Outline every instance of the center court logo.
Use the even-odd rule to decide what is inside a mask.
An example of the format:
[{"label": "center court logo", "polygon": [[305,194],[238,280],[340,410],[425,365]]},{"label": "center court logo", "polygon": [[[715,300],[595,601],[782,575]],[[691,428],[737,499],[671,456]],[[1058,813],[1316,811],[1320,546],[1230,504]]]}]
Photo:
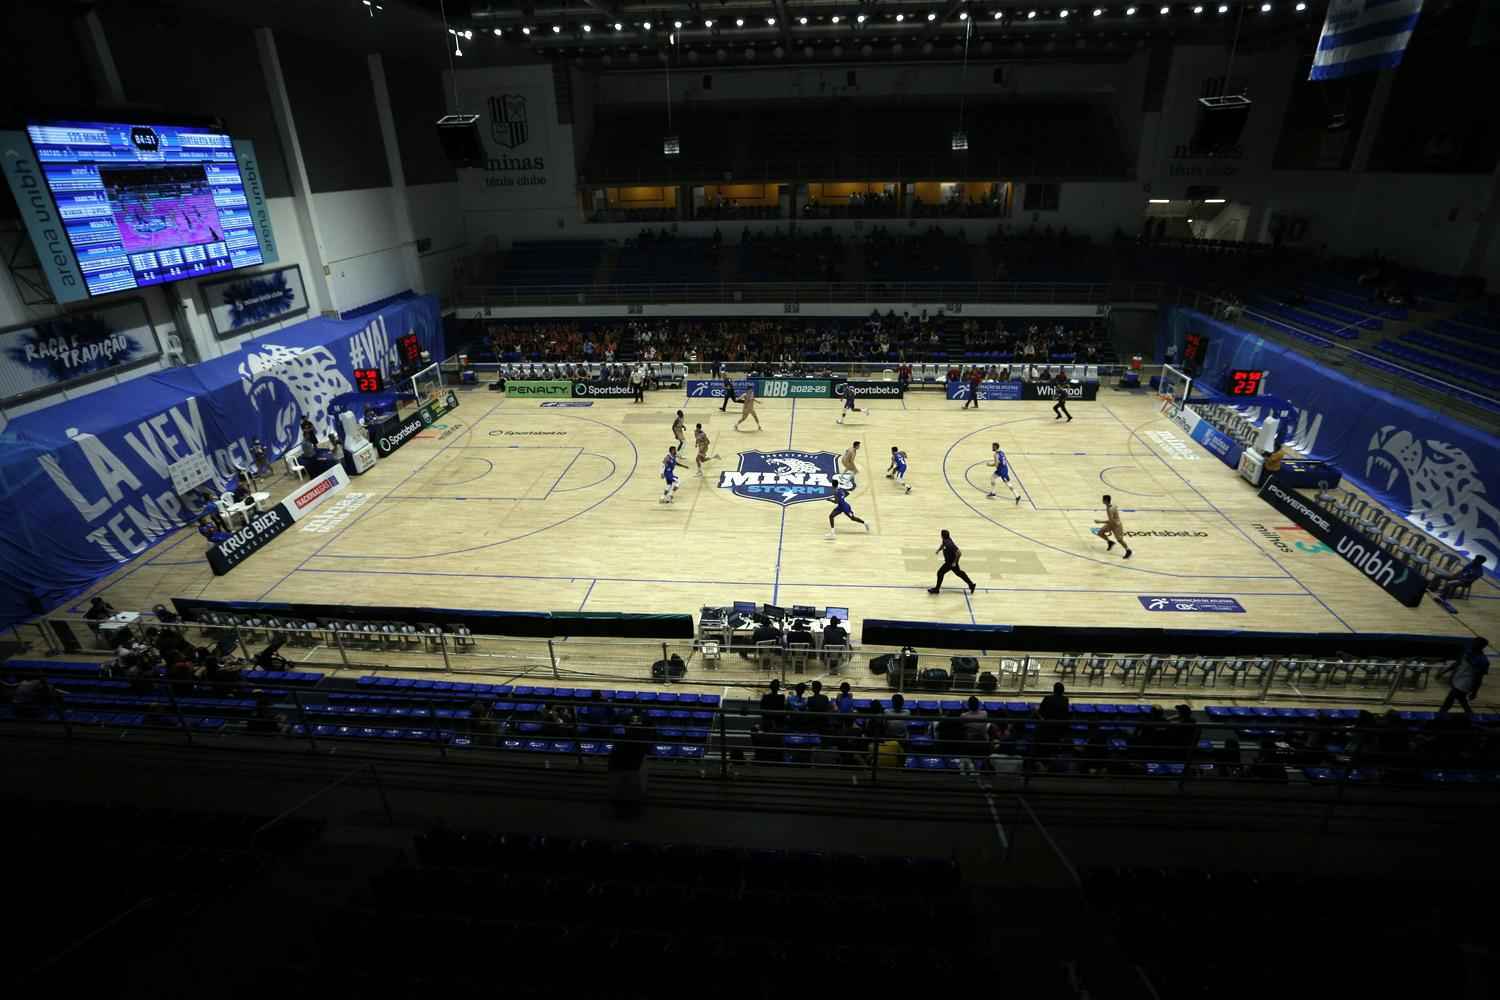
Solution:
[{"label": "center court logo", "polygon": [[836,488],[854,489],[853,476],[838,471],[836,454],[829,452],[812,452],[785,450],[773,452],[750,451],[739,453],[739,470],[721,472],[717,488],[725,489],[742,498],[776,503],[782,506],[831,498]]}]

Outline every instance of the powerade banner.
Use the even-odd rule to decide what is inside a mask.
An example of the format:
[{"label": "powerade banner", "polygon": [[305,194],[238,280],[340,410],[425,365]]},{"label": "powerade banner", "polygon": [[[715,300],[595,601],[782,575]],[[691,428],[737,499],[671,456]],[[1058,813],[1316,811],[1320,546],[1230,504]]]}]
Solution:
[{"label": "powerade banner", "polygon": [[[1023,383],[1017,380],[1003,382],[985,381],[980,384],[980,400],[1007,401],[1017,401],[1023,399]],[[946,384],[947,398],[951,400],[965,400],[969,398],[970,384],[965,381],[951,381]]]},{"label": "powerade banner", "polygon": [[568,380],[518,380],[512,379],[505,382],[505,391],[508,396],[519,398],[566,398],[573,396],[573,383]]},{"label": "powerade banner", "polygon": [[1167,332],[1179,340],[1188,332],[1201,332],[1212,338],[1203,373],[1209,384],[1220,384],[1230,369],[1272,370],[1277,393],[1298,408],[1294,427],[1284,428],[1287,443],[1299,452],[1337,468],[1347,480],[1402,518],[1464,555],[1485,555],[1493,568],[1500,560],[1500,439],[1422,405],[1355,380],[1296,352],[1192,310],[1178,308],[1167,311]]},{"label": "powerade banner", "polygon": [[1273,479],[1260,490],[1261,498],[1333,550],[1405,606],[1414,608],[1420,604],[1425,588],[1425,580],[1399,560],[1389,555],[1362,533],[1342,521],[1316,502],[1284,488]]},{"label": "powerade banner", "polygon": [[216,336],[221,339],[242,335],[255,329],[308,313],[309,306],[299,264],[293,264],[276,270],[247,276],[201,283],[199,287],[207,305],[210,322]]},{"label": "powerade banner", "polygon": [[351,374],[355,368],[381,368],[390,376],[400,367],[396,339],[411,332],[434,357],[445,357],[439,305],[435,298],[412,296],[352,321],[320,317],[245,342],[239,350],[202,364],[159,371],[14,419],[0,429],[0,613],[0,623],[22,621],[76,593],[145,552],[194,517],[175,491],[167,467],[195,453],[212,463],[223,487],[238,465],[251,466],[251,443],[259,438],[274,459],[299,442],[298,423],[306,416],[323,439],[335,434],[331,400],[353,389]]},{"label": "powerade banner", "polygon": [[1190,429],[1190,436],[1232,469],[1238,470],[1239,463],[1243,448],[1239,443],[1215,427],[1206,420],[1198,419]]},{"label": "powerade banner", "polygon": [[131,299],[84,313],[65,314],[54,318],[0,330],[0,401],[8,403],[49,395],[67,386],[125,372],[158,360],[161,352],[145,306],[141,299]]},{"label": "powerade banner", "polygon": [[826,398],[830,396],[831,382],[827,379],[807,379],[803,378],[769,379],[754,379],[756,396],[763,399],[788,398]]},{"label": "powerade banner", "polygon": [[1026,400],[1035,400],[1054,401],[1061,395],[1070,401],[1096,401],[1099,385],[1098,381],[1082,381],[1063,384],[1026,382],[1022,384],[1021,399]]},{"label": "powerade banner", "polygon": [[[722,380],[712,379],[701,380],[689,379],[686,383],[686,394],[688,398],[709,398],[722,399],[724,395],[724,389]],[[733,389],[736,399],[753,385],[750,379],[737,379],[732,382]]]},{"label": "powerade banner", "polygon": [[878,398],[901,399],[904,394],[902,383],[894,381],[883,381],[837,380],[833,383],[832,394],[837,398],[843,398],[846,387],[852,387],[856,398]]},{"label": "powerade banner", "polygon": [[281,503],[268,510],[251,517],[248,524],[231,534],[229,538],[208,550],[207,558],[215,576],[222,576],[267,544],[293,524],[294,520]]}]

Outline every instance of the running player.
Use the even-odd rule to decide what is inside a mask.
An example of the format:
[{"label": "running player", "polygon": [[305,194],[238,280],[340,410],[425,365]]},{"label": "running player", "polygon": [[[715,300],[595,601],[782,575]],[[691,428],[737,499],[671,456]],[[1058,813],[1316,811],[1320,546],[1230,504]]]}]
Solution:
[{"label": "running player", "polygon": [[836,507],[829,515],[829,529],[826,538],[832,539],[836,538],[835,518],[842,513],[855,523],[863,524],[867,533],[871,530],[869,524],[854,514],[847,500],[848,491],[839,486],[830,500]]},{"label": "running player", "polygon": [[[702,467],[710,458],[708,451],[711,441],[699,422],[695,427],[694,439],[697,449],[696,463],[697,467],[696,476],[701,479],[703,475]],[[717,460],[721,456],[714,454],[711,459]]]},{"label": "running player", "polygon": [[942,554],[944,561],[938,572],[935,586],[927,591],[932,594],[940,593],[943,579],[947,573],[952,572],[960,579],[967,583],[971,594],[976,590],[976,584],[961,568],[959,564],[962,553],[945,528],[940,531],[940,548],[936,551]]},{"label": "running player", "polygon": [[1129,546],[1118,509],[1114,506],[1110,495],[1104,495],[1102,499],[1105,506],[1106,520],[1095,520],[1096,524],[1104,525],[1098,531],[1098,535],[1107,542],[1107,551],[1112,550],[1116,541],[1124,546],[1124,559],[1131,558],[1132,552]]},{"label": "running player", "polygon": [[853,475],[858,475],[857,461],[859,448],[861,447],[861,442],[855,440],[850,448],[843,453],[841,460],[841,468],[845,471]]},{"label": "running player", "polygon": [[869,407],[861,409],[855,405],[856,396],[854,387],[846,381],[843,394],[844,399],[843,408],[837,422],[842,425],[845,419],[851,412],[861,414],[868,417],[870,413]]},{"label": "running player", "polygon": [[678,481],[675,470],[680,460],[678,454],[676,446],[670,446],[663,459],[661,477],[666,483],[660,503],[668,504],[672,502],[675,492],[678,488]]},{"label": "running player", "polygon": [[671,429],[677,443],[678,450],[682,450],[685,446],[685,420],[683,410],[677,410]]},{"label": "running player", "polygon": [[1022,501],[1021,495],[1010,482],[1010,475],[1005,453],[1001,450],[998,442],[992,442],[992,458],[989,464],[993,466],[991,489],[986,498],[996,498],[995,481],[1003,482],[1013,496],[1017,505]]},{"label": "running player", "polygon": [[754,419],[757,431],[761,429],[761,425],[755,410],[755,393],[753,381],[746,388],[740,399],[742,406],[742,415],[735,425],[736,430],[747,419]]},{"label": "running player", "polygon": [[886,478],[894,478],[904,489],[905,493],[910,494],[911,486],[905,482],[905,476],[907,469],[907,454],[896,446],[891,447],[891,463],[886,474]]}]

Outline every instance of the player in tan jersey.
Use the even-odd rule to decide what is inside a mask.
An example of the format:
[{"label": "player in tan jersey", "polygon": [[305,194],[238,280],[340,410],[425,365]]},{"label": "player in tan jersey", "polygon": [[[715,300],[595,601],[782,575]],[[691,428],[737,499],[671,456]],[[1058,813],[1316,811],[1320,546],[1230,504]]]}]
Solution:
[{"label": "player in tan jersey", "polygon": [[755,394],[753,381],[746,389],[740,398],[742,406],[742,415],[735,425],[736,430],[747,419],[754,419],[757,431],[762,428],[758,416],[755,411]]},{"label": "player in tan jersey", "polygon": [[[700,422],[695,427],[694,438],[697,450],[696,461],[697,470],[696,477],[703,478],[702,466],[711,459],[709,455],[710,441]],[[711,458],[716,460],[721,456],[714,454]]]},{"label": "player in tan jersey", "polygon": [[1116,541],[1125,547],[1124,558],[1129,559],[1133,553],[1127,542],[1125,530],[1118,509],[1114,506],[1110,495],[1103,495],[1106,519],[1102,520],[1096,520],[1095,523],[1103,526],[1098,530],[1098,535],[1107,542],[1107,551],[1112,550]]},{"label": "player in tan jersey", "polygon": [[855,475],[858,474],[857,462],[858,452],[861,446],[861,442],[855,440],[850,448],[843,453],[841,460],[841,469]]}]

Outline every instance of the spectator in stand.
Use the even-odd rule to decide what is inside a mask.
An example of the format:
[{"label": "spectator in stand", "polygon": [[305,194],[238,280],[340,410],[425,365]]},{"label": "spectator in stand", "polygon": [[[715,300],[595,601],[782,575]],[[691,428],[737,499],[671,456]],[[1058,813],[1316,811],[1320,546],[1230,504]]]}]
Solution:
[{"label": "spectator in stand", "polygon": [[53,686],[46,677],[36,677],[23,680],[14,689],[11,699],[16,717],[30,719],[41,718],[47,715],[54,707],[61,708],[66,692]]},{"label": "spectator in stand", "polygon": [[814,680],[811,684],[811,693],[807,699],[805,709],[809,716],[807,729],[811,732],[822,735],[826,735],[830,732],[829,717],[832,711],[832,704],[827,695],[823,693],[821,681]]},{"label": "spectator in stand", "polygon": [[1063,738],[1066,734],[1068,721],[1071,714],[1069,700],[1066,695],[1064,686],[1060,681],[1053,685],[1052,693],[1041,700],[1036,711],[1037,716],[1042,722],[1037,731],[1038,755],[1045,759],[1053,756],[1063,747]]},{"label": "spectator in stand", "polygon": [[883,714],[883,738],[899,741],[904,745],[909,735],[909,726],[912,715],[911,711],[906,709],[903,694],[897,693],[891,697],[891,710]]},{"label": "spectator in stand", "polygon": [[769,691],[760,699],[760,709],[762,714],[761,725],[765,731],[779,731],[784,728],[785,714],[787,704],[785,695],[781,693],[781,681],[773,678],[769,683]]},{"label": "spectator in stand", "polygon": [[1487,638],[1476,638],[1466,653],[1461,655],[1455,666],[1450,683],[1450,690],[1438,712],[1439,716],[1445,714],[1457,703],[1467,715],[1472,716],[1471,698],[1476,697],[1489,668],[1488,659],[1484,651],[1488,644]]}]

